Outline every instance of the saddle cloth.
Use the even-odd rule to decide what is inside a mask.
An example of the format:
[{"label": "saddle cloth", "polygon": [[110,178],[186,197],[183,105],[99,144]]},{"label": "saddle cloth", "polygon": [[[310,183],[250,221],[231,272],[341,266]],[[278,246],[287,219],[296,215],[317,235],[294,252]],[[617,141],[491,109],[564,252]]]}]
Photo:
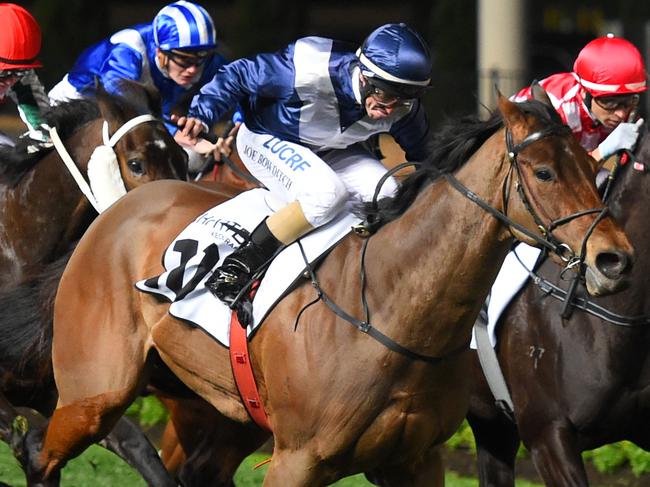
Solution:
[{"label": "saddle cloth", "polygon": [[[497,341],[496,334],[496,327],[501,315],[512,299],[525,284],[530,276],[528,270],[533,270],[538,259],[542,250],[520,242],[506,257],[489,294],[488,309],[488,330],[490,341],[493,347],[495,346]],[[470,348],[477,349],[475,335],[473,330]]]},{"label": "saddle cloth", "polygon": [[[239,246],[263,219],[281,206],[266,189],[257,188],[248,191],[205,212],[188,225],[168,247],[163,256],[164,273],[135,283],[137,290],[155,295],[170,302],[169,313],[176,318],[202,328],[225,346],[229,347],[229,329],[231,310],[205,288],[205,282],[213,271],[234,248]],[[293,243],[281,252],[270,265],[258,289],[253,302],[253,324],[247,328],[247,337],[255,330],[287,290],[307,268],[298,243]],[[359,223],[360,219],[352,214],[348,207],[334,221],[320,227],[300,240],[308,260],[311,264],[349,233],[352,225]]]}]

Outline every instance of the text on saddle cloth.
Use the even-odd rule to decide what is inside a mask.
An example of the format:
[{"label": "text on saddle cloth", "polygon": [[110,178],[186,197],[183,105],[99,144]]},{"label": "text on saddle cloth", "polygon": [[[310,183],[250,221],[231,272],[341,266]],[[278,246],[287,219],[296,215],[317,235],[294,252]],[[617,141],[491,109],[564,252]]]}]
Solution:
[{"label": "text on saddle cloth", "polygon": [[[231,310],[205,288],[205,282],[214,270],[232,250],[242,244],[257,225],[277,208],[271,202],[268,190],[257,187],[203,213],[187,226],[167,248],[163,257],[164,273],[136,283],[136,289],[156,295],[170,302],[169,314],[203,329],[225,346],[229,346],[229,329]],[[267,271],[258,289],[253,302],[253,325],[247,328],[247,334],[251,334],[293,283],[305,271],[305,264],[299,246],[294,243],[281,252],[274,260]],[[345,212],[333,221],[319,228],[300,240],[310,263],[315,261],[343,238],[361,220],[350,212]]]}]

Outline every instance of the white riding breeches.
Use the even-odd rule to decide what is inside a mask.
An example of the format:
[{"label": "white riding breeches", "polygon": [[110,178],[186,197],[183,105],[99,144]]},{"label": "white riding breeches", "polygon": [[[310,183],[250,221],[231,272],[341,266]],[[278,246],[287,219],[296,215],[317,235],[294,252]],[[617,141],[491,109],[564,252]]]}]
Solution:
[{"label": "white riding breeches", "polygon": [[[377,184],[386,172],[386,168],[367,151],[357,144],[344,149],[334,149],[320,157],[307,147],[280,139],[271,135],[254,133],[242,124],[237,135],[237,150],[242,161],[249,171],[277,197],[287,204],[298,200],[308,222],[314,227],[325,224],[336,216],[348,202],[371,201]],[[397,181],[391,177],[386,180],[381,189],[379,197],[392,196],[397,188]]]}]

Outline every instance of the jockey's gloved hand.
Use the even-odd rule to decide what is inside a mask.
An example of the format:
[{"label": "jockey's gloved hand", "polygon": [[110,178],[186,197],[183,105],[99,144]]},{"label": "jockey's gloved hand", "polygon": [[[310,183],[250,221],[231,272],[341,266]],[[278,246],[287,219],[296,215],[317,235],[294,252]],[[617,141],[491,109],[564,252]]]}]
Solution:
[{"label": "jockey's gloved hand", "polygon": [[640,128],[643,123],[643,119],[639,119],[636,123],[620,123],[598,147],[602,159],[605,159],[617,152],[624,149],[630,150],[634,148],[639,135]]}]

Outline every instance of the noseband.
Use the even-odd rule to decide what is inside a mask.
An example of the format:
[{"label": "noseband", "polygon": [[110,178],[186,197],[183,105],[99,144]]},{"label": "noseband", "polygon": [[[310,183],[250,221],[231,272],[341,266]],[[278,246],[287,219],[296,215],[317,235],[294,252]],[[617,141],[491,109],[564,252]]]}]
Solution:
[{"label": "noseband", "polygon": [[[58,134],[56,127],[51,127],[49,133],[54,146],[60,157],[73,177],[79,188],[89,201],[95,210],[100,214],[107,205],[98,202],[93,190],[80,171],[77,165],[69,154]],[[128,132],[141,124],[149,122],[155,122],[162,123],[162,121],[150,114],[145,114],[132,118],[124,124],[110,137],[107,121],[103,120],[102,130],[103,146],[109,149],[110,153],[114,155],[113,148],[122,137]],[[120,174],[120,179],[123,186],[123,181]]]}]

